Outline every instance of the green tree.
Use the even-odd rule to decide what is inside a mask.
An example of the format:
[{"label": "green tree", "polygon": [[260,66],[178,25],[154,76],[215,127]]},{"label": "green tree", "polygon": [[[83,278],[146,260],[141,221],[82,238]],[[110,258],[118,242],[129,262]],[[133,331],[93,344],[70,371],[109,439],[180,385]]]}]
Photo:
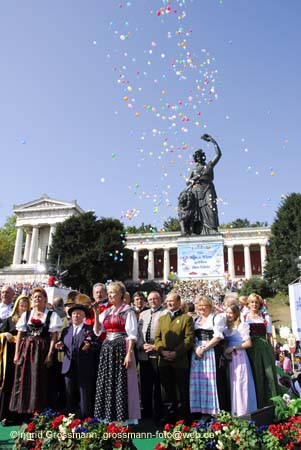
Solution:
[{"label": "green tree", "polygon": [[157,227],[155,227],[150,224],[144,224],[144,222],[142,222],[142,224],[138,227],[134,226],[130,226],[126,227],[126,230],[125,230],[127,234],[135,234],[148,233],[157,232]]},{"label": "green tree", "polygon": [[300,255],[301,237],[301,194],[297,193],[292,193],[283,200],[277,212],[275,221],[271,228],[272,235],[270,241],[270,250],[267,259],[267,264],[265,268],[266,274],[273,287],[280,291],[287,292],[288,288],[288,284],[295,280],[299,276],[296,259]]},{"label": "green tree", "polygon": [[16,226],[15,228],[16,220],[16,216],[15,215],[8,217],[6,222],[0,230],[0,268],[10,265],[12,263],[15,243],[16,235]]},{"label": "green tree", "polygon": [[178,219],[177,218],[169,217],[165,222],[164,220],[163,227],[165,231],[167,231],[171,232],[176,231],[180,231],[180,224]]},{"label": "green tree", "polygon": [[106,282],[109,279],[124,279],[126,271],[125,256],[126,256],[124,230],[123,226],[119,220],[111,218],[105,218],[97,219],[93,212],[89,212],[79,216],[73,216],[57,226],[50,252],[49,262],[54,265],[59,264],[59,271],[68,270],[68,275],[64,279],[64,284],[80,291],[89,293],[94,283],[98,281]]},{"label": "green tree", "polygon": [[233,221],[227,224],[221,224],[220,227],[221,229],[230,228],[239,228],[258,227],[263,227],[268,226],[268,223],[267,222],[263,222],[257,221],[255,223],[251,223],[248,218],[240,219],[242,218],[238,218]]},{"label": "green tree", "polygon": [[245,281],[240,291],[239,292],[240,295],[243,295],[248,296],[253,293],[259,294],[262,298],[266,298],[270,296],[272,294],[271,289],[270,283],[266,280],[265,280],[258,278],[252,278],[246,281]]}]

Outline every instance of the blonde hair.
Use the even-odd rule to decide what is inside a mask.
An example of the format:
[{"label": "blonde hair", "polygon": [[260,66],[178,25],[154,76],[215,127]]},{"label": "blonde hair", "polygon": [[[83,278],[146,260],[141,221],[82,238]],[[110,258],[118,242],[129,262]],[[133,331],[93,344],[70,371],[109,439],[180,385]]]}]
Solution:
[{"label": "blonde hair", "polygon": [[261,296],[255,293],[251,293],[248,297],[248,305],[252,300],[256,300],[260,302],[260,309],[262,308],[264,304],[263,300]]},{"label": "blonde hair", "polygon": [[213,301],[210,297],[206,295],[202,295],[198,294],[195,299],[195,303],[199,303],[201,302],[205,303],[205,304],[210,306],[211,312],[215,311],[214,310],[214,306]]},{"label": "blonde hair", "polygon": [[239,302],[239,304],[246,306],[248,303],[248,296],[239,296],[238,300]]},{"label": "blonde hair", "polygon": [[120,293],[123,300],[126,292],[126,290],[125,286],[122,282],[118,281],[114,281],[116,282],[111,282],[108,286],[108,292],[110,288],[111,289]]},{"label": "blonde hair", "polygon": [[20,316],[18,312],[18,308],[21,301],[26,301],[27,305],[27,311],[30,310],[30,301],[29,297],[23,294],[22,294],[18,296],[14,304],[14,305],[11,316],[13,322],[15,323],[19,320]]}]

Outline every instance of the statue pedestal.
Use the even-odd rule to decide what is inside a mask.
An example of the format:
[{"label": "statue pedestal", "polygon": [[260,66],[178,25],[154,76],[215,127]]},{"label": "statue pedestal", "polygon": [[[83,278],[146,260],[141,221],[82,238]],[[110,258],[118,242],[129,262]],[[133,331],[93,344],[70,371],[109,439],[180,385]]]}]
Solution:
[{"label": "statue pedestal", "polygon": [[221,234],[218,233],[214,235],[204,235],[182,236],[177,239],[178,245],[178,278],[181,280],[204,279],[209,280],[223,280],[225,271],[224,264],[224,240]]}]

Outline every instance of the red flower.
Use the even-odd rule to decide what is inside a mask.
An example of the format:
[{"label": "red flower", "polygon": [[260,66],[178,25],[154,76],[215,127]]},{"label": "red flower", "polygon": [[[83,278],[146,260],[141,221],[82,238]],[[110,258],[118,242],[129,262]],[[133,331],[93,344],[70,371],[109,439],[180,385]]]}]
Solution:
[{"label": "red flower", "polygon": [[184,426],[183,427],[183,431],[187,431],[186,432],[190,431],[190,427],[186,425]]},{"label": "red flower", "polygon": [[156,443],[155,450],[161,450],[167,447],[163,446],[165,445],[161,443],[158,443],[157,445]]},{"label": "red flower", "polygon": [[33,450],[41,450],[42,446],[42,442],[41,440],[37,440],[35,444],[35,449]]},{"label": "red flower", "polygon": [[79,419],[74,419],[69,426],[70,431],[71,430],[75,428],[77,426],[81,424],[81,420]]},{"label": "red flower", "polygon": [[114,444],[114,447],[120,448],[122,446],[122,442],[118,441],[117,440]]},{"label": "red flower", "polygon": [[213,431],[217,431],[222,429],[222,424],[219,422],[215,422],[211,424],[211,428]]},{"label": "red flower", "polygon": [[26,429],[27,430],[25,431],[30,433],[35,431],[36,427],[35,423],[32,422],[28,424]]},{"label": "red flower", "polygon": [[164,429],[166,431],[172,430],[174,427],[174,425],[170,424],[165,424]]},{"label": "red flower", "polygon": [[40,319],[36,319],[32,318],[31,321],[32,324],[36,325],[40,325],[42,323]]},{"label": "red flower", "polygon": [[184,420],[180,420],[176,422],[176,426],[181,425],[184,423]]},{"label": "red flower", "polygon": [[108,424],[107,428],[107,432],[111,434],[116,433],[119,431],[118,427],[113,423],[109,423],[111,424]]},{"label": "red flower", "polygon": [[191,428],[192,427],[193,428],[197,428],[198,424],[198,422],[192,422]]},{"label": "red flower", "polygon": [[62,424],[63,420],[65,416],[64,415],[60,415],[56,417],[52,420],[51,426],[53,429],[58,429],[60,424]]},{"label": "red flower", "polygon": [[91,420],[93,419],[89,417],[87,417],[84,421],[85,423],[90,421]]}]

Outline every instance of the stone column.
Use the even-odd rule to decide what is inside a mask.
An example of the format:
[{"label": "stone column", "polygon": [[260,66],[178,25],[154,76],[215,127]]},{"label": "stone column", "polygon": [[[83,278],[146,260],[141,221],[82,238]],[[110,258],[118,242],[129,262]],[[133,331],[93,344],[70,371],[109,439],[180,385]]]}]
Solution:
[{"label": "stone column", "polygon": [[31,230],[27,229],[26,232],[25,249],[24,248],[23,260],[27,261],[25,262],[28,263],[29,261],[29,256],[31,240]]},{"label": "stone column", "polygon": [[165,248],[164,250],[163,263],[163,281],[167,281],[168,280],[168,276],[170,273],[170,263],[169,252],[169,248]]},{"label": "stone column", "polygon": [[170,250],[168,249],[164,249],[163,272],[163,280],[166,281],[168,280],[168,278],[170,271]]},{"label": "stone column", "polygon": [[21,264],[22,253],[23,235],[23,229],[22,227],[18,227],[17,230],[15,246],[13,260],[13,265],[20,264]]},{"label": "stone column", "polygon": [[260,247],[261,264],[261,270],[262,276],[264,272],[264,268],[266,263],[267,253],[266,244],[261,244]]},{"label": "stone column", "polygon": [[250,249],[250,245],[248,244],[244,244],[244,259],[245,273],[245,277],[246,279],[250,279],[252,276],[251,264]]},{"label": "stone column", "polygon": [[235,277],[235,272],[234,255],[234,250],[233,245],[227,245],[228,261],[228,272],[230,276],[230,277],[232,281]]},{"label": "stone column", "polygon": [[153,280],[154,278],[154,249],[149,249],[148,254],[148,280]]},{"label": "stone column", "polygon": [[31,243],[29,255],[29,264],[36,264],[37,262],[38,241],[39,237],[39,228],[36,226],[34,226],[33,229]]},{"label": "stone column", "polygon": [[139,277],[139,257],[138,250],[133,250],[133,264],[132,275],[133,281],[137,281]]},{"label": "stone column", "polygon": [[48,248],[47,252],[46,259],[48,258],[51,245],[52,245],[53,237],[55,233],[56,229],[56,225],[51,225],[50,228],[48,243]]}]

